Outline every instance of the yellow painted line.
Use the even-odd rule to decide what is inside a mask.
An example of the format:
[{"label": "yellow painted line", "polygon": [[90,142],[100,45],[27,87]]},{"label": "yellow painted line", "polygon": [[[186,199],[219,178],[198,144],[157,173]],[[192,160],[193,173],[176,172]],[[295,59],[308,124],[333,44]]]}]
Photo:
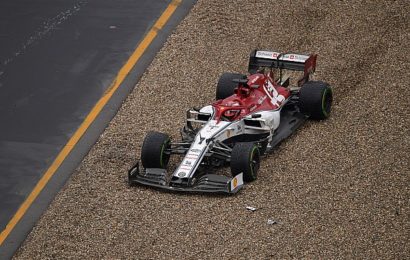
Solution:
[{"label": "yellow painted line", "polygon": [[99,114],[104,107],[124,80],[127,75],[138,61],[155,38],[158,33],[168,21],[179,5],[181,4],[182,0],[173,0],[167,7],[142,41],[138,46],[125,64],[120,70],[108,89],[96,104],[87,116],[80,126],[60,152],[56,158],[32,191],[8,223],[5,229],[0,234],[0,247],[8,236],[46,185],[75,146],[86,131]]}]

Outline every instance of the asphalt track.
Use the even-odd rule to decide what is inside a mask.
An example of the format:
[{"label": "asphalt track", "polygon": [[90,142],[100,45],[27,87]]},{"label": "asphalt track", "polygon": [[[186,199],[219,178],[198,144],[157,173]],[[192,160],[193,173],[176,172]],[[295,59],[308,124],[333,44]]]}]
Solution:
[{"label": "asphalt track", "polygon": [[175,3],[180,5],[163,28],[155,28],[157,37],[150,43],[132,68],[127,77],[122,79],[121,85],[104,107],[78,142],[57,169],[54,175],[12,230],[0,244],[0,259],[9,258],[18,247],[44,210],[98,137],[154,56],[170,32],[188,11],[194,1],[181,1],[120,0],[96,0],[80,1],[76,0],[52,1],[48,0],[28,1],[3,0],[0,4],[0,114],[1,122],[0,137],[0,230],[4,231],[19,208],[76,131],[85,120],[94,106],[112,87],[118,73],[138,45],[144,38],[167,7]]}]

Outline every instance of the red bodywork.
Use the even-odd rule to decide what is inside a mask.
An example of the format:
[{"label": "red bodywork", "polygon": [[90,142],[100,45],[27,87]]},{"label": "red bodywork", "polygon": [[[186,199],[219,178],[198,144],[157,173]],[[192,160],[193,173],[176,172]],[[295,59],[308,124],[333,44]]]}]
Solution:
[{"label": "red bodywork", "polygon": [[232,121],[240,119],[252,113],[263,111],[275,110],[279,109],[290,96],[290,90],[279,85],[273,80],[272,75],[268,75],[257,73],[247,77],[247,84],[240,84],[235,90],[233,95],[221,100],[216,101],[212,105],[216,111],[215,119],[218,122],[223,119]]}]

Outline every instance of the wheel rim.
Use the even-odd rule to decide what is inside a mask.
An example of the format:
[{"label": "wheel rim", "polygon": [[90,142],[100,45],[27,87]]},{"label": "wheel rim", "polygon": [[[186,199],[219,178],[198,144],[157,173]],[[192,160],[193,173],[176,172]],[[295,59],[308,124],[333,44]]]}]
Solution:
[{"label": "wheel rim", "polygon": [[260,155],[258,151],[258,147],[256,145],[252,150],[250,158],[250,169],[252,176],[256,176],[256,174],[259,168],[260,164]]},{"label": "wheel rim", "polygon": [[166,154],[165,155],[165,150],[168,146],[169,144],[169,140],[164,143],[163,144],[161,148],[160,163],[161,168],[165,168],[167,166],[170,156]]},{"label": "wheel rim", "polygon": [[324,94],[323,92],[322,101],[322,111],[325,117],[328,117],[330,112],[332,101],[333,100],[332,95],[332,90],[330,88],[326,88]]}]

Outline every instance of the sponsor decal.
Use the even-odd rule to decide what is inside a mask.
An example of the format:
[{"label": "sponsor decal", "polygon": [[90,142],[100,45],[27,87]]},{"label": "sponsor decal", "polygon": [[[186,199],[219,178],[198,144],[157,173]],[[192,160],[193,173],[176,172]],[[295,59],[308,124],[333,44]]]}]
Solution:
[{"label": "sponsor decal", "polygon": [[199,149],[191,149],[190,152],[196,153],[200,154],[198,153],[201,153],[201,150]]},{"label": "sponsor decal", "polygon": [[233,180],[233,188],[236,188],[238,185],[238,181],[235,177]]},{"label": "sponsor decal", "polygon": [[[304,62],[310,57],[306,55],[296,54],[284,54],[284,55],[280,57],[280,60],[294,61],[299,62]],[[277,59],[280,54],[279,52],[261,51],[257,51],[255,56],[258,58],[273,59]]]},{"label": "sponsor decal", "polygon": [[266,89],[272,96],[276,96],[278,94],[272,83],[269,81],[267,81],[265,87],[266,85]]},{"label": "sponsor decal", "polygon": [[299,62],[305,62],[309,57],[309,56],[297,54],[287,54],[283,56],[282,60],[294,61]]},{"label": "sponsor decal", "polygon": [[265,99],[266,101],[267,96],[262,96],[264,97],[260,97],[258,101],[258,105],[262,104]]},{"label": "sponsor decal", "polygon": [[231,191],[234,190],[240,186],[243,185],[243,173],[239,173],[241,174],[236,175],[232,180],[230,184]]},{"label": "sponsor decal", "polygon": [[277,91],[274,87],[272,83],[269,81],[267,81],[264,86],[265,93],[268,95],[271,100],[271,103],[276,106],[278,106],[279,105],[276,98],[278,96],[278,92]]},{"label": "sponsor decal", "polygon": [[209,125],[206,131],[209,132],[210,132],[215,129],[219,128],[219,125]]},{"label": "sponsor decal", "polygon": [[280,53],[276,52],[264,51],[257,51],[255,56],[258,58],[259,58],[276,59]]},{"label": "sponsor decal", "polygon": [[281,103],[285,100],[285,97],[282,95],[278,95],[277,100],[280,104]]},{"label": "sponsor decal", "polygon": [[272,98],[271,100],[271,104],[274,106],[279,107],[280,104],[281,103],[276,100]]},{"label": "sponsor decal", "polygon": [[182,163],[185,165],[190,166],[192,165],[192,162],[188,160],[186,160]]}]

